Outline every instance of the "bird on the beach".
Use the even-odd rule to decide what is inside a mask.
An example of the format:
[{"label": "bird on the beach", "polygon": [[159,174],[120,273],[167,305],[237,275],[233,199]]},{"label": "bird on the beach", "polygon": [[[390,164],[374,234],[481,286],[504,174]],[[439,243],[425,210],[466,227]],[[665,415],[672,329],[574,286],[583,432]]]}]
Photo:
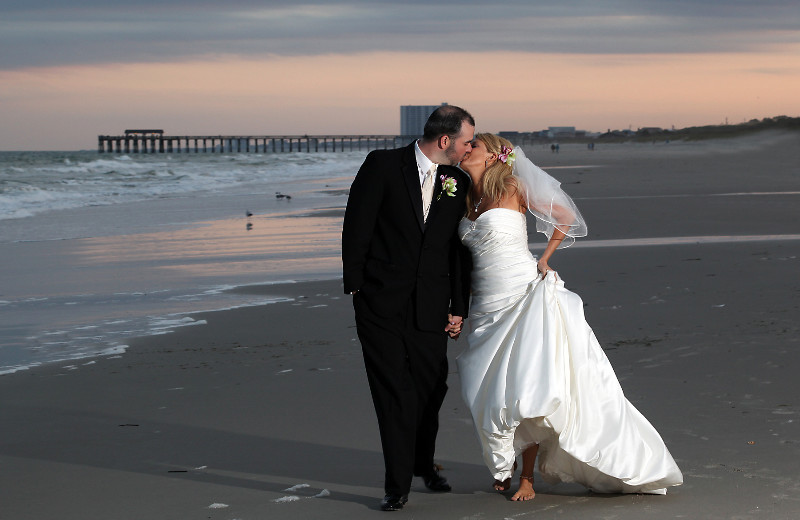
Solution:
[{"label": "bird on the beach", "polygon": [[253,224],[249,222],[246,225],[246,230],[249,231],[253,229]]},{"label": "bird on the beach", "polygon": [[246,210],[246,217],[250,217],[254,215],[248,210]]},{"label": "bird on the beach", "polygon": [[289,195],[283,194],[280,192],[276,192],[276,198],[280,199],[284,198],[287,200],[291,200],[291,196]]}]

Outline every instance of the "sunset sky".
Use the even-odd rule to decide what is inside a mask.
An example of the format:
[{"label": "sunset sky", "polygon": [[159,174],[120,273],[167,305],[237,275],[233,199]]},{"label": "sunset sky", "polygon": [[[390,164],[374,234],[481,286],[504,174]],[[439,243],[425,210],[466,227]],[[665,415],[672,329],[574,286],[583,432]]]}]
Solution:
[{"label": "sunset sky", "polygon": [[0,0],[0,150],[61,150],[96,149],[97,134],[120,134],[127,128],[163,128],[167,134],[398,134],[400,104],[459,104],[474,114],[480,131],[538,130],[551,126],[572,126],[591,131],[649,126],[673,127],[736,122],[779,115],[800,116],[800,10],[796,0],[603,0],[393,1],[149,0]]}]

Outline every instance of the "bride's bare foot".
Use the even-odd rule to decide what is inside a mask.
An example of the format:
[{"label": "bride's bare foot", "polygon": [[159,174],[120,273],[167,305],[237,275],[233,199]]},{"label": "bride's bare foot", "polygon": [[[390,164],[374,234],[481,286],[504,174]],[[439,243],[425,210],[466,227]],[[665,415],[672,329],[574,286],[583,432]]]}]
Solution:
[{"label": "bride's bare foot", "polygon": [[511,478],[509,478],[501,482],[501,481],[497,480],[494,481],[493,488],[497,491],[501,492],[506,491],[510,488]]},{"label": "bride's bare foot", "polygon": [[[507,491],[510,487],[511,483],[511,477],[503,481],[495,480],[493,484],[493,487],[496,491],[501,492]],[[517,467],[517,463],[516,460],[513,464],[512,473],[516,471]]]},{"label": "bride's bare foot", "polygon": [[533,499],[535,496],[535,492],[533,488],[533,477],[520,476],[520,485],[518,490],[511,498],[512,501],[524,501]]}]

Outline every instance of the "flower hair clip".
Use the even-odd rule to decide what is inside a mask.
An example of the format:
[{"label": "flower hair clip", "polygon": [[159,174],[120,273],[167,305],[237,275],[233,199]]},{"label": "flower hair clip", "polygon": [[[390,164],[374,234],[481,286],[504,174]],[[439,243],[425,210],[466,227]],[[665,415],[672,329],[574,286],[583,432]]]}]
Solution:
[{"label": "flower hair clip", "polygon": [[515,155],[512,148],[504,146],[502,146],[500,154],[498,154],[498,159],[505,164],[512,165],[515,159]]}]

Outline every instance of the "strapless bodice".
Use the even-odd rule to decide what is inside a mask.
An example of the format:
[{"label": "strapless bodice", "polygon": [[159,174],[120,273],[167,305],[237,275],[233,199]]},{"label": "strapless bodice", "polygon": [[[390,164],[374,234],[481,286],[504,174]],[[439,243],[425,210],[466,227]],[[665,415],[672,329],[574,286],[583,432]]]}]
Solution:
[{"label": "strapless bodice", "polygon": [[481,300],[506,297],[518,292],[523,292],[529,283],[538,277],[536,258],[529,252],[526,219],[524,214],[510,209],[495,208],[482,213],[474,222],[464,217],[459,226],[459,232],[462,243],[470,250],[473,262],[472,281],[472,291],[473,299]]}]

